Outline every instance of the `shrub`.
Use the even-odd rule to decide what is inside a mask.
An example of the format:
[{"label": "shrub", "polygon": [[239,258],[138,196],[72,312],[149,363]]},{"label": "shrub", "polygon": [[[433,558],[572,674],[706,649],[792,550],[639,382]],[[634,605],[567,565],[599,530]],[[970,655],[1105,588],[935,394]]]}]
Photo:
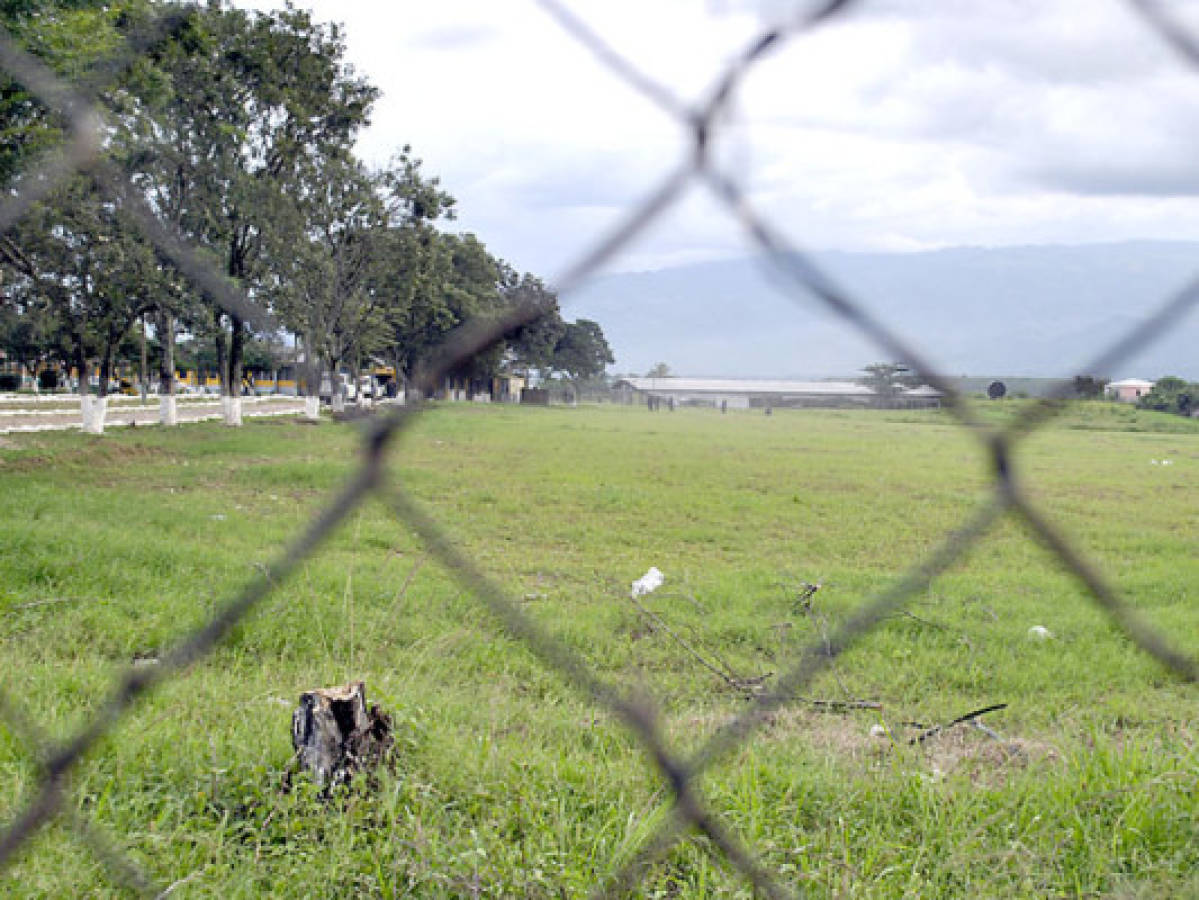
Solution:
[{"label": "shrub", "polygon": [[1165,376],[1157,381],[1152,389],[1138,400],[1138,406],[1142,408],[1179,414],[1185,416],[1190,415],[1199,399],[1199,383],[1189,383],[1177,376]]}]

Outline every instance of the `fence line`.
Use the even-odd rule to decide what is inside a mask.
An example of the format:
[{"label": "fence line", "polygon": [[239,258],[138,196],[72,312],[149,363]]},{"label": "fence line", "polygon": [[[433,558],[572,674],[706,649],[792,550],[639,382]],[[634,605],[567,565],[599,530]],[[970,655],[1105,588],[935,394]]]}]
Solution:
[{"label": "fence line", "polygon": [[[730,861],[763,896],[784,897],[790,893],[706,806],[696,781],[716,761],[745,745],[767,713],[787,705],[822,670],[910,600],[979,541],[1005,512],[1013,510],[1076,578],[1124,634],[1183,680],[1196,681],[1199,665],[1137,616],[1095,566],[1020,492],[1014,473],[1020,440],[1058,414],[1052,398],[1035,404],[1003,430],[988,430],[923,356],[824,274],[768,220],[759,215],[734,179],[716,168],[708,152],[722,115],[741,80],[762,58],[854,5],[850,0],[832,0],[801,10],[762,30],[718,76],[705,102],[693,108],[637,69],[556,0],[538,0],[544,10],[623,82],[649,98],[688,134],[683,163],[666,169],[659,183],[611,232],[599,239],[555,284],[565,296],[638,238],[695,182],[708,189],[739,225],[794,298],[812,296],[893,358],[904,361],[946,396],[951,413],[987,447],[992,459],[994,495],[894,584],[863,605],[826,640],[804,647],[778,682],[686,759],[670,750],[650,706],[602,681],[574,651],[539,627],[435,522],[384,476],[384,453],[423,411],[422,404],[379,414],[363,442],[363,461],[354,476],[268,569],[247,583],[203,627],[183,636],[158,666],[132,669],[116,684],[89,723],[61,745],[53,747],[0,688],[0,718],[35,749],[41,771],[38,790],[0,835],[0,867],[62,808],[71,770],[140,698],[205,655],[322,544],[336,526],[369,497],[376,494],[402,524],[412,529],[459,583],[499,620],[503,628],[581,694],[615,714],[644,746],[673,795],[673,815],[594,891],[598,898],[626,893],[639,873],[669,850],[691,828],[710,838],[710,851]],[[223,275],[212,259],[164,227],[126,175],[102,157],[100,102],[88,85],[72,87],[0,32],[0,67],[68,120],[70,137],[66,147],[48,155],[0,204],[0,232],[7,230],[74,171],[88,171],[126,209],[145,235],[193,283],[227,311],[265,330],[273,318]],[[447,372],[541,312],[536,306],[520,306],[499,320],[470,321],[450,334],[417,378],[417,387],[436,384]],[[1199,303],[1199,278],[1096,357],[1095,370],[1103,370],[1134,353]],[[103,833],[80,813],[69,811],[70,825],[119,881],[143,896],[165,895]],[[1199,43],[1153,0],[1129,0],[1130,7],[1193,65],[1199,67]],[[129,65],[172,28],[177,13],[169,10],[112,65]]]}]

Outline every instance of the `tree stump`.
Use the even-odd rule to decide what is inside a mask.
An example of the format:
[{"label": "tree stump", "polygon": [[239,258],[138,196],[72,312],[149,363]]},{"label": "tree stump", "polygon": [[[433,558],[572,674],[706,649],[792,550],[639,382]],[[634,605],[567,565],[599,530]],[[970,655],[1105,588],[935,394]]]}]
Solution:
[{"label": "tree stump", "polygon": [[300,767],[310,772],[316,783],[326,787],[349,781],[355,773],[375,768],[394,744],[390,717],[376,706],[367,707],[364,682],[358,681],[343,686],[311,690],[303,693],[292,717],[292,740]]}]

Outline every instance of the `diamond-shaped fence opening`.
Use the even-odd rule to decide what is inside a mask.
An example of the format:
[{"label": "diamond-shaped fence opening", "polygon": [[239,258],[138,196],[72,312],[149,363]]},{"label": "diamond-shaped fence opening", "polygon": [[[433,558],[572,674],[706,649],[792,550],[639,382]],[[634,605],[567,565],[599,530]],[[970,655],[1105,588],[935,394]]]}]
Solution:
[{"label": "diamond-shaped fence opening", "polygon": [[[848,0],[829,0],[766,27],[716,79],[708,96],[694,105],[683,103],[614,51],[563,5],[545,0],[540,5],[617,77],[652,100],[690,136],[681,163],[666,166],[658,186],[556,282],[565,295],[628,247],[691,186],[709,190],[799,300],[812,297],[894,359],[901,359],[946,396],[949,409],[984,445],[992,462],[993,494],[899,580],[858,609],[838,627],[800,652],[770,690],[761,693],[687,758],[668,747],[653,709],[601,680],[578,655],[542,628],[427,514],[384,476],[384,453],[422,412],[420,403],[378,415],[364,439],[363,462],[350,481],[263,574],[227,600],[204,626],[182,637],[156,666],[131,669],[112,689],[90,722],[64,743],[52,745],[11,701],[0,696],[0,718],[37,753],[41,775],[36,792],[0,835],[0,865],[4,864],[53,818],[61,815],[117,879],[136,892],[153,896],[159,890],[79,813],[62,813],[71,771],[142,696],[212,650],[246,615],[314,553],[335,528],[367,498],[376,495],[504,628],[582,695],[616,716],[644,746],[673,797],[673,815],[596,890],[596,896],[618,896],[691,828],[704,833],[709,850],[731,862],[764,896],[783,897],[791,890],[737,839],[703,800],[696,782],[709,767],[746,743],[767,714],[790,703],[805,685],[963,556],[1003,514],[1013,511],[1083,584],[1093,600],[1131,640],[1184,680],[1196,680],[1197,664],[1136,615],[1094,565],[1022,494],[1013,478],[1021,439],[1056,415],[1055,397],[1039,403],[1001,431],[985,429],[918,348],[904,341],[825,274],[755,208],[734,179],[718,169],[708,153],[724,109],[740,81],[761,59],[852,5]],[[103,156],[100,109],[87,84],[69,85],[0,33],[0,67],[69,123],[69,140],[22,177],[17,189],[0,204],[0,232],[9,228],[75,170],[88,170],[127,211],[148,240],[214,302],[248,322],[266,327],[271,317],[157,217],[136,188]],[[538,317],[538,307],[514,308],[503,320],[471,321],[451,334],[426,368],[423,383],[431,384],[515,327]],[[1199,279],[1097,355],[1090,370],[1104,371],[1145,345],[1199,303]],[[1193,37],[1153,0],[1133,0],[1130,5],[1192,64],[1199,64],[1199,47]],[[131,45],[119,65],[129,65],[171,26],[170,15]]]}]

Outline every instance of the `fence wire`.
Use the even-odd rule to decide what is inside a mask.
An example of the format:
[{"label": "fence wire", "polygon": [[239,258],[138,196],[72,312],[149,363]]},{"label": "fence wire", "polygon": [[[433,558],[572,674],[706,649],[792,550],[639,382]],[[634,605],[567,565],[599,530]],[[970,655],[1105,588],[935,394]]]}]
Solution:
[{"label": "fence wire", "polygon": [[[544,10],[616,77],[651,100],[686,134],[682,161],[666,168],[657,186],[554,283],[564,297],[629,246],[694,184],[709,191],[739,226],[792,297],[806,303],[813,297],[892,358],[903,361],[941,392],[957,421],[984,444],[992,461],[994,493],[909,572],[865,604],[831,634],[803,649],[776,683],[686,759],[668,746],[652,706],[605,683],[581,657],[534,622],[503,587],[490,578],[430,515],[420,510],[384,473],[384,455],[423,410],[421,402],[381,414],[369,427],[357,473],[270,567],[243,587],[201,628],[182,636],[157,666],[131,669],[112,689],[94,717],[71,738],[55,747],[0,689],[0,719],[32,749],[41,772],[36,792],[0,834],[0,868],[58,815],[122,885],[144,896],[167,896],[180,884],[159,887],[119,850],[104,831],[64,803],[72,769],[142,696],[207,654],[240,621],[318,549],[335,528],[367,498],[376,494],[403,525],[413,530],[466,591],[491,612],[503,627],[583,696],[616,715],[644,747],[672,794],[672,816],[593,892],[596,898],[621,896],[634,886],[638,875],[693,829],[707,836],[707,849],[736,867],[761,895],[776,898],[793,894],[706,805],[697,784],[705,770],[747,743],[767,714],[789,704],[821,671],[904,606],[981,540],[1005,512],[1014,512],[1085,587],[1095,605],[1133,642],[1186,682],[1199,678],[1199,665],[1141,619],[1100,571],[1018,488],[1016,452],[1022,439],[1058,415],[1062,394],[1036,403],[1002,430],[987,429],[921,352],[868,312],[866,305],[836,284],[754,207],[734,177],[716,167],[709,152],[725,111],[740,82],[761,59],[854,5],[851,0],[807,4],[761,31],[716,78],[705,100],[691,106],[639,70],[557,0],[537,0]],[[273,317],[224,276],[214,260],[176,235],[158,219],[128,177],[103,157],[103,104],[92,83],[68,84],[0,31],[0,68],[68,122],[68,140],[23,176],[14,191],[0,202],[0,234],[8,229],[75,171],[90,171],[110,197],[125,208],[150,242],[216,304],[258,328],[270,329]],[[500,319],[470,321],[450,334],[417,379],[416,390],[436,385],[457,366],[542,312],[537,306],[519,306]],[[1108,371],[1199,305],[1199,277],[1096,356],[1089,371]],[[1192,66],[1199,67],[1199,40],[1155,0],[1128,0],[1129,6]],[[130,64],[171,30],[179,12],[174,9],[133,39],[109,72]]]}]

